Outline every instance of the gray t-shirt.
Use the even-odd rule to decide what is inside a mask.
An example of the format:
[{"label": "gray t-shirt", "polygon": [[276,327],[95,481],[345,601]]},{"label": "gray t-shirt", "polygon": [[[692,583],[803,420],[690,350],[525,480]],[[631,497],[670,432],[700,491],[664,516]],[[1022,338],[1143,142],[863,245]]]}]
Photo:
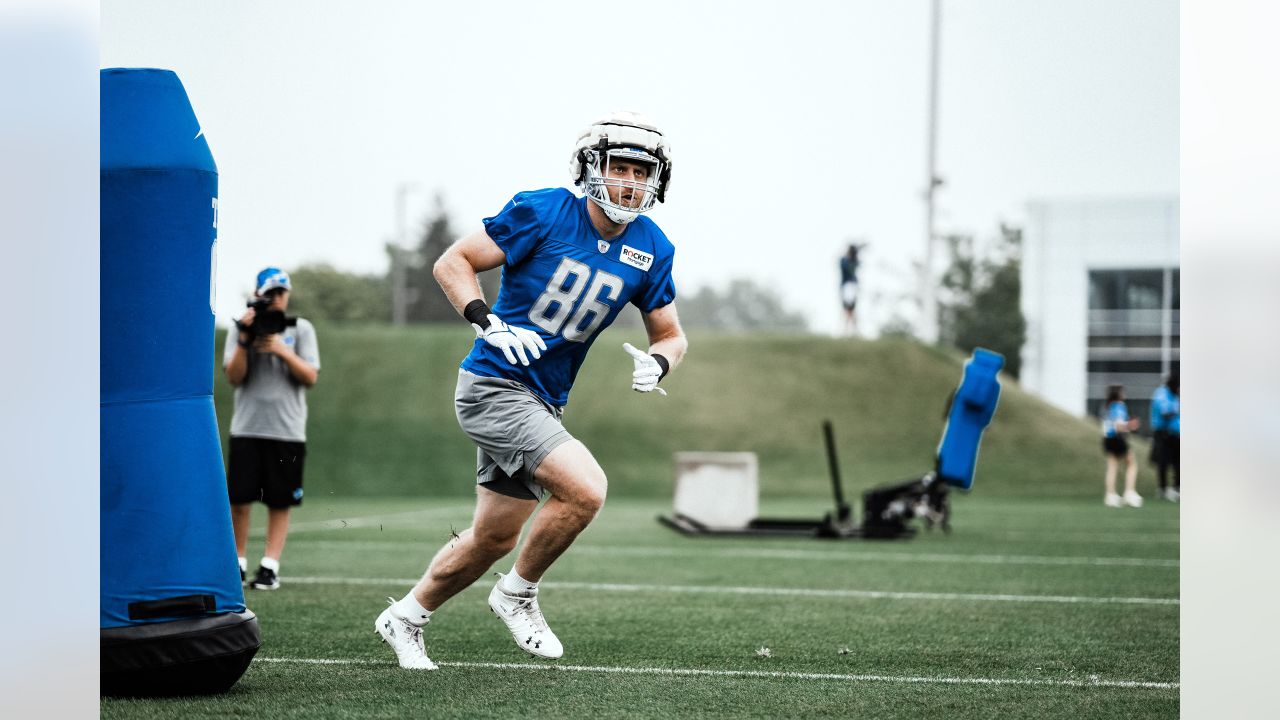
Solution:
[{"label": "gray t-shirt", "polygon": [[[306,387],[294,378],[283,360],[270,353],[260,353],[251,347],[246,349],[248,353],[248,370],[243,383],[234,389],[234,410],[229,434],[238,437],[253,437],[300,442],[304,442],[307,416]],[[320,362],[315,330],[309,321],[299,318],[295,326],[287,327],[282,334],[283,340],[302,359],[319,370]],[[223,361],[224,367],[232,358],[236,349],[239,334],[234,327],[227,334]]]}]

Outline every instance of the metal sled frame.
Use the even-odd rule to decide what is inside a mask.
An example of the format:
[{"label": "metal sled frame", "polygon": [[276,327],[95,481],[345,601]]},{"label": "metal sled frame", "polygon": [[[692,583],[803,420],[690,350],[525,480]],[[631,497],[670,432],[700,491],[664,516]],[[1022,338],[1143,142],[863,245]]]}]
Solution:
[{"label": "metal sled frame", "polygon": [[827,419],[823,424],[824,438],[836,509],[815,520],[797,519],[756,518],[742,528],[732,529],[710,528],[680,513],[658,516],[658,522],[683,534],[693,536],[763,536],[838,539],[864,538],[893,539],[913,536],[916,530],[905,523],[917,516],[924,516],[927,528],[937,525],[949,531],[949,507],[946,483],[935,482],[936,474],[931,472],[921,477],[869,490],[863,494],[864,513],[862,526],[854,525],[851,506],[845,499],[834,442],[832,423]]},{"label": "metal sled frame", "polygon": [[940,527],[945,533],[950,531],[949,485],[968,491],[972,486],[981,436],[994,415],[1000,392],[997,374],[1004,363],[1003,355],[977,347],[966,364],[960,385],[948,399],[947,420],[934,462],[934,470],[918,477],[870,489],[863,493],[862,525],[854,525],[850,505],[845,501],[836,455],[831,421],[824,421],[824,436],[836,509],[817,520],[757,518],[736,529],[712,529],[682,514],[658,517],[661,523],[687,535],[766,536],[792,537],[894,539],[914,536],[917,531],[907,523],[921,517],[926,528]]}]

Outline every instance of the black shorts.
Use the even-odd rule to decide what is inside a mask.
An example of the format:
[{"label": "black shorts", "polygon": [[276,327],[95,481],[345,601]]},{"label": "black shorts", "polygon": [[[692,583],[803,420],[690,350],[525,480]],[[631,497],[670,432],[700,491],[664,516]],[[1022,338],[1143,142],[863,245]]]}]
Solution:
[{"label": "black shorts", "polygon": [[303,470],[306,451],[304,442],[233,436],[230,440],[230,455],[227,476],[229,498],[232,505],[260,501],[272,508],[284,508],[300,505],[303,497]]},{"label": "black shorts", "polygon": [[1159,465],[1178,465],[1180,452],[1180,436],[1162,431],[1158,431],[1153,434],[1153,441],[1150,461]]},{"label": "black shorts", "polygon": [[1124,458],[1129,452],[1129,445],[1124,437],[1120,436],[1103,438],[1103,445],[1104,453],[1119,458]]}]

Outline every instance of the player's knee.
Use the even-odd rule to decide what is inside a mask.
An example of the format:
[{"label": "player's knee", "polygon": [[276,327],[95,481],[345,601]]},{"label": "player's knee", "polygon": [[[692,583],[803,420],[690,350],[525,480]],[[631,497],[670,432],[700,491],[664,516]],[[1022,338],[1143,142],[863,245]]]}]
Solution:
[{"label": "player's knee", "polygon": [[607,481],[602,472],[597,480],[589,484],[576,496],[574,504],[578,511],[588,522],[596,516],[604,504],[607,492]]},{"label": "player's knee", "polygon": [[519,538],[519,527],[512,531],[506,528],[473,528],[472,533],[473,541],[481,552],[499,557],[505,555],[515,548]]}]

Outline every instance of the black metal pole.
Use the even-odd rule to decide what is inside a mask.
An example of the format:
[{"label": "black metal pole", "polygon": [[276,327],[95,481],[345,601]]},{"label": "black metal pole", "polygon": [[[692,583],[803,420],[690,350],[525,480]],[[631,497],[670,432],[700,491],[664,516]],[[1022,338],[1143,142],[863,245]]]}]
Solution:
[{"label": "black metal pole", "polygon": [[846,505],[843,493],[833,435],[833,428],[830,419],[823,421],[823,427],[830,474],[833,486],[837,509],[843,509]]}]

